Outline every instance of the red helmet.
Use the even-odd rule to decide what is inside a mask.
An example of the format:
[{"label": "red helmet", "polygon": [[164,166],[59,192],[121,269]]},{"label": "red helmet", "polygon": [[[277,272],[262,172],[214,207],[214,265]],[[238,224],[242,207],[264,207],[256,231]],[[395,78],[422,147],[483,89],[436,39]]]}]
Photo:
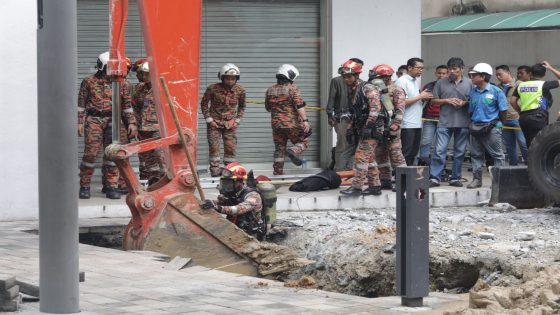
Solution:
[{"label": "red helmet", "polygon": [[339,75],[350,74],[358,74],[362,72],[362,65],[358,63],[351,60],[347,60],[346,62],[342,64],[338,71]]},{"label": "red helmet", "polygon": [[237,179],[246,179],[247,177],[247,172],[245,168],[239,163],[238,162],[234,162],[227,165],[226,168],[228,170],[231,172],[233,177]]},{"label": "red helmet", "polygon": [[135,61],[131,68],[131,71],[135,72],[139,70],[141,65],[147,61],[147,59],[146,58],[142,58]]},{"label": "red helmet", "polygon": [[395,73],[392,67],[386,64],[381,64],[374,66],[369,72],[369,76],[370,78],[375,77],[387,76],[391,76]]}]

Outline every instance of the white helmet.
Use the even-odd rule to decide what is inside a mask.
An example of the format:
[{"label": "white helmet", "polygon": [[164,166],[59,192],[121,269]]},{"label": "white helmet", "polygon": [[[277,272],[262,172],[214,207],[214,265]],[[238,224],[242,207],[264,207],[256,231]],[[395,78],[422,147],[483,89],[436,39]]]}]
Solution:
[{"label": "white helmet", "polygon": [[484,73],[489,75],[493,75],[493,69],[489,64],[485,63],[479,63],[475,65],[472,70],[469,71],[469,74]]},{"label": "white helmet", "polygon": [[138,67],[138,71],[144,72],[145,73],[149,73],[149,64],[147,61],[143,63]]},{"label": "white helmet", "polygon": [[299,72],[295,66],[288,64],[284,64],[279,67],[279,68],[276,74],[277,77],[282,76],[291,81],[293,81],[299,76]]},{"label": "white helmet", "polygon": [[103,53],[102,53],[98,56],[97,63],[97,69],[99,70],[103,70],[103,69],[107,64],[109,60],[110,55],[108,51]]},{"label": "white helmet", "polygon": [[232,63],[228,63],[224,65],[223,65],[220,70],[218,74],[218,78],[221,80],[223,76],[227,75],[228,76],[236,76],[237,80],[241,79],[240,78],[240,71],[238,67]]}]

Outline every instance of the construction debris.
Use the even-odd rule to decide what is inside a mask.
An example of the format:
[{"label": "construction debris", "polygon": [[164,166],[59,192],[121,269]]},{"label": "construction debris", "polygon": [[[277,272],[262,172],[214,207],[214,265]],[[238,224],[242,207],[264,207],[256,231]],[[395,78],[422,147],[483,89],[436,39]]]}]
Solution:
[{"label": "construction debris", "polygon": [[22,302],[22,295],[20,294],[19,287],[16,283],[16,277],[7,275],[0,274],[0,312],[13,312],[18,311]]}]

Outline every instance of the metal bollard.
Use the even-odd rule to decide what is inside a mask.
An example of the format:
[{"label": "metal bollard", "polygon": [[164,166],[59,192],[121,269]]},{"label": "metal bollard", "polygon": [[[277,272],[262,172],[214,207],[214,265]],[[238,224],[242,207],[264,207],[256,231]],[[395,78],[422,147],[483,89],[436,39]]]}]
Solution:
[{"label": "metal bollard", "polygon": [[406,166],[408,167],[398,167],[396,171],[397,195],[397,208],[396,212],[397,222],[397,242],[396,261],[397,283],[397,294],[401,296],[401,302],[402,306],[417,307],[423,306],[423,297],[428,296],[429,290],[429,180],[428,167]]}]

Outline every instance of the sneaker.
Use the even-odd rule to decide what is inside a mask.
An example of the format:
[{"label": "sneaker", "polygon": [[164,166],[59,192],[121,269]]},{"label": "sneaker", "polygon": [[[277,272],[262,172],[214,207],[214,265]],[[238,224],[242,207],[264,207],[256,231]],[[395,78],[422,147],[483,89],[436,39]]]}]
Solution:
[{"label": "sneaker", "polygon": [[292,150],[288,149],[286,152],[288,156],[294,165],[299,166],[300,166],[304,163],[303,162]]},{"label": "sneaker", "polygon": [[451,179],[453,180],[449,180],[449,185],[455,187],[463,187],[463,185],[461,181],[462,180],[456,179]]},{"label": "sneaker", "polygon": [[438,187],[440,186],[440,182],[436,179],[435,178],[431,178],[429,182],[429,187]]},{"label": "sneaker", "polygon": [[80,187],[79,194],[79,199],[90,199],[90,187]]},{"label": "sneaker", "polygon": [[362,190],[352,186],[347,189],[343,190],[340,191],[341,194],[352,196],[357,196],[362,194]]},{"label": "sneaker", "polygon": [[117,190],[117,189],[112,187],[108,187],[106,194],[106,198],[111,199],[120,199],[121,195]]},{"label": "sneaker", "polygon": [[377,196],[382,194],[381,187],[382,186],[374,186],[366,189],[361,192],[363,196],[364,195],[375,195]]}]

